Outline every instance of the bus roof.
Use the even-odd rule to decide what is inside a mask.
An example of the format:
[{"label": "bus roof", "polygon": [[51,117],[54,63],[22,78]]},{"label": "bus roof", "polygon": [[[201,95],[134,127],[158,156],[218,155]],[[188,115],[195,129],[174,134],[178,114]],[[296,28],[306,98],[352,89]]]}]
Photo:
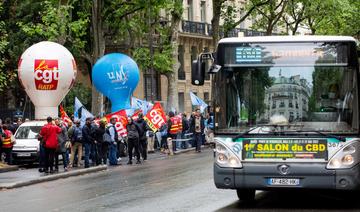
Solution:
[{"label": "bus roof", "polygon": [[356,41],[353,37],[349,36],[317,36],[308,35],[304,36],[264,36],[244,37],[240,37],[224,38],[219,41],[219,44],[234,43],[267,43],[280,42],[278,43],[285,42],[326,42],[331,41],[340,42],[344,41],[351,42],[356,42]]}]

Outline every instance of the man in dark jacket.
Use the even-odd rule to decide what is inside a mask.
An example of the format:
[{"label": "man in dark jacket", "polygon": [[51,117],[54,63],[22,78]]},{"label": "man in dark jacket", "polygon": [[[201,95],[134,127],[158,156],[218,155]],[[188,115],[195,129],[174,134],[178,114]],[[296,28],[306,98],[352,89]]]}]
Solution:
[{"label": "man in dark jacket", "polygon": [[[93,155],[95,155],[95,151],[94,153],[95,148],[92,146],[96,144],[92,135],[93,130],[92,127],[91,123],[92,119],[90,118],[86,118],[86,122],[82,129],[83,143],[83,144],[85,148],[85,159],[84,157],[85,168],[89,168],[90,166],[89,160],[90,156],[90,154]],[[95,162],[94,160],[93,162]]]},{"label": "man in dark jacket", "polygon": [[140,113],[138,115],[137,125],[139,126],[139,149],[142,157],[144,161],[147,160],[147,139],[146,134],[147,128],[148,128],[146,123],[143,117],[143,115],[144,114]]},{"label": "man in dark jacket", "polygon": [[196,152],[201,152],[202,136],[204,134],[205,124],[204,119],[200,112],[200,109],[196,109],[194,117],[191,120],[190,126],[190,130],[193,134],[196,146]]},{"label": "man in dark jacket", "polygon": [[139,128],[137,124],[135,124],[135,123],[131,117],[128,117],[128,123],[126,127],[127,131],[128,141],[128,151],[129,159],[128,164],[132,164],[132,154],[134,147],[135,149],[135,155],[137,158],[137,162],[135,163],[139,164],[141,163],[140,159],[139,146]]},{"label": "man in dark jacket", "polygon": [[59,162],[59,155],[62,155],[64,170],[65,171],[67,171],[67,167],[68,161],[67,161],[65,144],[69,139],[68,140],[68,135],[66,127],[65,127],[60,119],[55,119],[55,125],[56,125],[61,128],[61,132],[62,133],[58,134],[58,148],[56,149],[55,156],[55,171],[58,172],[59,170],[58,166]]},{"label": "man in dark jacket", "polygon": [[102,162],[105,166],[107,163],[107,158],[108,148],[110,143],[107,141],[105,142],[103,138],[105,133],[106,133],[106,123],[103,119],[100,123],[99,127],[95,129],[94,136],[94,138],[97,144],[97,148],[98,154],[99,156],[97,162],[96,160],[97,165],[100,165]]}]

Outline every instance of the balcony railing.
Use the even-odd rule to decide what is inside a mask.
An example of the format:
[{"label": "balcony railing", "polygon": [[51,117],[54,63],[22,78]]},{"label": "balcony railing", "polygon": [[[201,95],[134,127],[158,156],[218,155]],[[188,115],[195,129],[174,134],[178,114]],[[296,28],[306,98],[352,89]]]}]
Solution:
[{"label": "balcony railing", "polygon": [[[182,23],[182,32],[208,36],[212,36],[213,31],[212,29],[212,25],[207,23],[190,21],[183,20]],[[246,29],[237,28],[232,30],[228,33],[228,37],[238,37],[238,35],[241,31],[246,37],[253,36],[265,36],[266,34],[265,32],[255,31],[256,30]],[[220,37],[224,37],[224,33],[220,25]],[[278,35],[275,33],[273,33],[273,35]]]},{"label": "balcony railing", "polygon": [[205,23],[198,22],[186,21],[182,21],[182,31],[184,32],[196,34],[206,35],[205,28]]}]

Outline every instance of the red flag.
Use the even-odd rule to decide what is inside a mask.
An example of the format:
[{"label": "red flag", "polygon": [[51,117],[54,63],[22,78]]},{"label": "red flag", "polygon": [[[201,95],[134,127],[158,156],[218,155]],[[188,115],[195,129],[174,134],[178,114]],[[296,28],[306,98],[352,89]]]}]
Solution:
[{"label": "red flag", "polygon": [[106,118],[108,123],[110,123],[110,119],[114,117],[116,118],[116,121],[115,128],[118,134],[123,137],[127,136],[127,132],[126,128],[127,122],[127,117],[126,112],[125,110],[121,110],[107,115],[104,117]]},{"label": "red flag", "polygon": [[132,119],[135,121],[137,121],[139,117],[139,113],[143,111],[142,110],[138,110],[132,115]]},{"label": "red flag", "polygon": [[61,104],[60,106],[60,110],[61,118],[65,126],[67,127],[69,123],[72,123],[71,119],[69,117],[66,113]]},{"label": "red flag", "polygon": [[156,102],[151,110],[149,111],[148,112],[144,118],[150,128],[155,132],[159,129],[165,124],[166,124],[166,115],[162,108],[160,103],[158,102]]}]

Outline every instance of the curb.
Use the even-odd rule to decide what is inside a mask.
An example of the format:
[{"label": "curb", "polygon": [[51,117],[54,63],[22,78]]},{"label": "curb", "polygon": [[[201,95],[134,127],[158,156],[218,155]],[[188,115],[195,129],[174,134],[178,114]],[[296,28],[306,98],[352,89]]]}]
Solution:
[{"label": "curb", "polygon": [[[195,151],[196,148],[194,147],[189,147],[191,148],[183,149],[179,150],[174,152],[175,155],[185,153],[192,151],[196,152]],[[201,148],[204,149],[210,148],[210,146],[206,145],[202,145]]]},{"label": "curb", "polygon": [[195,151],[195,147],[189,147],[191,148],[183,149],[179,150],[174,152],[174,154],[178,155],[177,154],[187,153],[185,152]]},{"label": "curb", "polygon": [[8,172],[12,171],[16,171],[20,169],[19,168],[18,166],[8,166],[10,167],[0,168],[0,173]]},{"label": "curb", "polygon": [[20,181],[12,183],[8,183],[3,185],[0,184],[0,189],[11,189],[26,186],[40,183],[45,182],[52,181],[63,178],[67,178],[72,176],[76,176],[85,174],[90,173],[107,170],[107,165],[102,165],[104,166],[99,166],[83,169],[66,172],[52,175],[50,175],[26,181]]}]

